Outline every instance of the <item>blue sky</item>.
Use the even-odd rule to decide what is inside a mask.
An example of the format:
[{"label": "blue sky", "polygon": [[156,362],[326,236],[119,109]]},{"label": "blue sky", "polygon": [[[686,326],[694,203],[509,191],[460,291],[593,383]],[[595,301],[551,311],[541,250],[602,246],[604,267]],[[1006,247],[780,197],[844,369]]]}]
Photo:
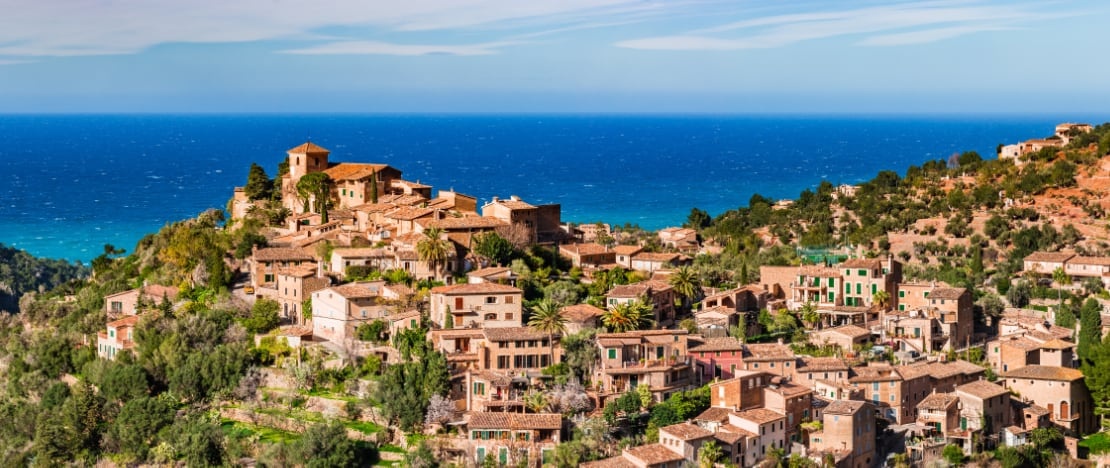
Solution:
[{"label": "blue sky", "polygon": [[0,0],[0,112],[911,112],[951,113],[1103,111],[1110,106],[1110,62],[1102,58],[1102,47],[1110,42],[1110,3],[1091,1],[1023,1],[953,0],[926,1],[502,0],[329,0],[310,2],[279,0]]}]

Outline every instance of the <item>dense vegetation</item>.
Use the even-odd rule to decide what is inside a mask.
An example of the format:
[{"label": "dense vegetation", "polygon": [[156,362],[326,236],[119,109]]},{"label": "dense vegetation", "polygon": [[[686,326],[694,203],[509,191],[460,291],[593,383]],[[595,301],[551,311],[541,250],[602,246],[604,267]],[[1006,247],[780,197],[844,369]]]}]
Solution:
[{"label": "dense vegetation", "polygon": [[80,264],[74,264],[67,261],[37,258],[22,250],[0,244],[0,312],[17,312],[19,299],[25,292],[46,291],[73,280],[81,278],[88,274],[88,269]]}]

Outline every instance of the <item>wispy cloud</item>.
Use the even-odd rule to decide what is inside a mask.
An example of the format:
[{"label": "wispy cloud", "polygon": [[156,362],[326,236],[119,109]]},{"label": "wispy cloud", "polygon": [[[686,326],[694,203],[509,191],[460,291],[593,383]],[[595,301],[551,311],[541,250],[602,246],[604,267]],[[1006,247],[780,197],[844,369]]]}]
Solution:
[{"label": "wispy cloud", "polygon": [[1044,4],[992,4],[979,1],[922,1],[870,7],[818,12],[770,15],[750,18],[678,34],[617,41],[616,46],[625,48],[653,50],[732,50],[782,47],[805,41],[846,36],[865,36],[858,45],[883,46],[917,44],[938,41],[975,33],[1008,30],[1028,23],[1067,16],[1068,13],[1042,11]]},{"label": "wispy cloud", "polygon": [[11,59],[0,59],[0,66],[11,65],[16,65],[20,64],[33,63],[33,60]]},{"label": "wispy cloud", "polygon": [[493,0],[430,0],[408,1],[376,0],[323,0],[311,3],[265,0],[118,0],[110,2],[87,0],[0,0],[0,8],[4,11],[5,27],[0,29],[0,55],[23,57],[50,56],[72,56],[137,53],[158,45],[176,43],[229,43],[273,40],[296,41],[310,40],[331,28],[342,28],[368,33],[361,36],[355,34],[342,37],[347,42],[363,41],[371,34],[392,33],[427,33],[439,31],[507,30],[521,24],[547,29],[571,27],[582,23],[604,21],[608,15],[620,15],[659,9],[660,2],[635,0],[569,0],[547,1]]},{"label": "wispy cloud", "polygon": [[376,41],[340,41],[311,47],[286,50],[281,53],[305,55],[384,55],[407,56],[438,55],[471,56],[498,54],[500,48],[517,44],[520,42],[494,42],[464,45],[397,44],[393,43]]}]

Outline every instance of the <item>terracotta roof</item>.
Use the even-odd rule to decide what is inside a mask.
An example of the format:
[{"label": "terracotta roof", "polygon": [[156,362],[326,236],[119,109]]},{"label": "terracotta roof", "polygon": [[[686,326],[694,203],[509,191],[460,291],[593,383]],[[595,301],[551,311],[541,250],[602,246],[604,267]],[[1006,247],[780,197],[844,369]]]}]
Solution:
[{"label": "terracotta roof", "polygon": [[608,297],[619,297],[621,298],[636,297],[647,294],[648,287],[642,284],[636,283],[638,284],[621,285],[614,286],[606,295]]},{"label": "terracotta roof", "polygon": [[382,203],[368,203],[356,206],[352,208],[352,210],[362,212],[371,213],[380,212],[384,212],[392,210],[398,208],[394,205],[389,203]]},{"label": "terracotta roof", "polygon": [[985,380],[978,380],[963,385],[957,386],[955,391],[965,393],[982,399],[986,399],[1009,393],[1006,389],[998,385]]},{"label": "terracotta roof", "polygon": [[496,327],[492,328],[485,328],[482,330],[486,339],[492,342],[496,342],[522,340],[533,340],[546,339],[549,334],[536,331],[530,327]]},{"label": "terracotta roof", "polygon": [[582,243],[580,244],[566,244],[560,246],[560,251],[569,254],[582,256],[583,255],[598,255],[610,253],[604,246],[594,243]]},{"label": "terracotta roof", "polygon": [[838,334],[852,338],[856,338],[866,336],[871,336],[871,331],[867,329],[854,325],[846,325],[824,330],[821,333],[829,332]]},{"label": "terracotta roof", "polygon": [[507,267],[487,267],[481,269],[475,270],[467,273],[468,276],[483,278],[491,276],[504,274],[507,273],[511,273],[511,269]]},{"label": "terracotta roof", "polygon": [[966,375],[973,375],[981,373],[985,373],[985,369],[978,365],[958,358],[957,360],[946,363],[948,367]]},{"label": "terracotta roof", "polygon": [[1110,265],[1110,257],[1097,257],[1079,256],[1075,256],[1067,261],[1068,264],[1094,265],[1097,266],[1106,266]]},{"label": "terracotta roof", "polygon": [[568,321],[582,323],[597,319],[603,315],[605,311],[589,304],[578,304],[569,306],[563,307],[560,312]]},{"label": "terracotta roof", "polygon": [[1037,262],[1064,262],[1075,256],[1075,253],[1053,252],[1034,252],[1024,258],[1024,261]]},{"label": "terracotta roof", "polygon": [[808,393],[812,393],[811,389],[802,385],[801,385],[787,381],[777,385],[772,385],[765,387],[765,390],[780,394],[786,397],[792,397]]},{"label": "terracotta roof", "polygon": [[294,248],[269,247],[267,248],[261,248],[254,252],[253,257],[255,261],[311,261],[315,258],[302,250]]},{"label": "terracotta roof", "polygon": [[1056,338],[1055,338],[1041,344],[1041,348],[1048,349],[1058,349],[1058,350],[1074,348],[1076,344]]},{"label": "terracotta roof", "polygon": [[785,416],[777,412],[764,408],[756,408],[748,410],[732,413],[737,417],[760,424],[761,424],[785,418]]},{"label": "terracotta roof", "polygon": [[329,153],[330,151],[309,141],[293,148],[287,150],[287,153],[300,154],[308,154]]},{"label": "terracotta roof", "polygon": [[855,258],[853,259],[849,259],[835,266],[838,268],[847,269],[847,268],[854,269],[864,268],[869,269],[879,269],[883,266],[881,260],[876,258]]},{"label": "terracotta roof", "polygon": [[298,337],[311,336],[313,332],[312,328],[308,326],[286,326],[277,331],[277,335],[281,336]]},{"label": "terracotta roof", "polygon": [[535,209],[536,207],[528,203],[510,198],[511,199],[499,199],[490,203],[493,204],[498,204],[508,208],[512,210],[526,210]]},{"label": "terracotta roof", "polygon": [[775,343],[761,343],[759,344],[749,344],[745,345],[745,360],[755,361],[768,360],[790,360],[796,357],[793,351],[788,345]]},{"label": "terracotta roof", "polygon": [[728,416],[731,412],[731,408],[711,407],[694,417],[694,420],[698,421],[717,422],[723,422],[728,420]]},{"label": "terracotta roof", "polygon": [[323,171],[326,174],[334,181],[359,180],[367,178],[376,173],[388,168],[388,165],[380,164],[346,163],[339,163]]},{"label": "terracotta roof", "polygon": [[425,227],[437,227],[445,230],[462,229],[490,229],[509,225],[504,221],[496,218],[475,216],[467,216],[463,217],[449,217],[442,219],[430,221],[425,223]]},{"label": "terracotta roof", "polygon": [[1009,378],[1030,379],[1043,380],[1066,381],[1071,381],[1083,379],[1083,373],[1076,369],[1052,366],[1032,365],[1002,373],[1002,377]]},{"label": "terracotta roof", "polygon": [[958,299],[968,292],[965,288],[935,288],[930,292],[929,299]]},{"label": "terracotta roof", "polygon": [[290,268],[284,268],[277,270],[277,275],[290,276],[301,278],[307,278],[314,277],[316,273],[316,268],[307,265],[305,266],[301,266]]},{"label": "terracotta roof", "polygon": [[307,295],[325,288],[330,285],[330,279],[327,277],[310,277],[304,279],[302,286],[303,294]]},{"label": "terracotta roof", "polygon": [[404,221],[409,221],[431,215],[435,212],[435,209],[411,207],[403,207],[395,211],[389,213],[385,215],[386,218]]},{"label": "terracotta roof", "polygon": [[107,323],[107,326],[111,328],[128,327],[134,327],[140,320],[140,315],[130,315],[111,322]]},{"label": "terracotta roof", "polygon": [[414,295],[415,291],[410,287],[403,284],[387,284],[383,286],[383,290],[387,290],[401,297]]},{"label": "terracotta roof", "polygon": [[341,248],[339,249],[334,249],[332,253],[343,258],[369,258],[392,257],[393,255],[384,249],[378,248]]},{"label": "terracotta roof", "polygon": [[681,440],[688,441],[711,437],[713,433],[701,427],[688,422],[684,422],[659,428],[659,432],[664,432]]},{"label": "terracotta roof", "polygon": [[668,448],[658,443],[655,443],[646,445],[625,449],[625,454],[639,460],[648,465],[654,465],[666,463],[677,462],[684,460],[683,456]]},{"label": "terracotta roof", "polygon": [[579,468],[638,468],[636,465],[629,461],[622,455],[579,464]]},{"label": "terracotta roof", "polygon": [[902,376],[892,367],[888,365],[870,366],[858,366],[851,369],[857,374],[848,380],[853,383],[862,382],[880,382],[899,381],[903,380]]},{"label": "terracotta roof", "polygon": [[642,261],[666,263],[670,263],[679,259],[683,255],[675,253],[661,253],[641,252],[633,256],[631,260],[638,261]]},{"label": "terracotta roof", "polygon": [[412,310],[404,312],[387,316],[386,319],[393,322],[419,317],[422,316],[420,312],[416,310]]},{"label": "terracotta roof", "polygon": [[959,401],[958,397],[952,394],[944,393],[934,393],[924,398],[921,402],[916,405],[916,409],[935,410],[946,410],[954,405]]},{"label": "terracotta roof", "polygon": [[470,429],[560,429],[562,425],[562,416],[558,414],[505,413],[499,412],[471,412],[466,426]]},{"label": "terracotta roof", "polygon": [[822,357],[800,356],[798,368],[800,372],[813,372],[836,371],[845,371],[849,368],[845,361],[840,358],[832,357]]},{"label": "terracotta roof", "polygon": [[347,299],[357,299],[364,298],[379,297],[379,292],[366,286],[352,283],[353,284],[348,284],[332,287],[331,290]]},{"label": "terracotta roof", "polygon": [[928,369],[924,366],[920,365],[903,365],[895,368],[898,373],[902,376],[903,380],[913,380],[919,378],[924,377],[929,375]]},{"label": "terracotta roof", "polygon": [[842,277],[840,271],[834,268],[814,265],[807,265],[799,267],[798,272],[799,275],[813,277],[829,277],[838,278]]},{"label": "terracotta roof", "polygon": [[484,283],[472,284],[468,283],[466,284],[460,284],[435,287],[430,292],[434,294],[456,295],[479,294],[522,294],[521,290],[511,286],[494,283]]},{"label": "terracotta roof", "polygon": [[172,286],[168,286],[156,284],[152,284],[150,285],[145,285],[141,288],[143,292],[147,297],[151,297],[159,299],[166,297],[171,300],[175,300],[179,292],[179,288]]},{"label": "terracotta roof", "polygon": [[1000,345],[1002,345],[1028,351],[1039,349],[1041,345],[1038,343],[1023,336],[1018,336],[1016,337],[1011,337],[1007,339],[1000,340]]},{"label": "terracotta roof", "polygon": [[635,255],[643,250],[641,246],[635,245],[617,245],[612,248],[614,253],[621,255]]},{"label": "terracotta roof", "polygon": [[[720,431],[716,436],[722,440],[731,440],[733,443],[743,437],[755,437],[758,435],[751,432],[731,424],[723,424],[719,427]],[[720,438],[721,434],[730,434],[725,438]]]},{"label": "terracotta roof", "polygon": [[730,337],[715,337],[703,339],[703,343],[689,348],[689,352],[704,352],[727,351],[742,351],[744,348],[744,344],[736,338]]},{"label": "terracotta roof", "polygon": [[829,414],[849,415],[856,413],[865,407],[868,403],[863,401],[849,400],[834,400],[824,409],[824,413]]}]

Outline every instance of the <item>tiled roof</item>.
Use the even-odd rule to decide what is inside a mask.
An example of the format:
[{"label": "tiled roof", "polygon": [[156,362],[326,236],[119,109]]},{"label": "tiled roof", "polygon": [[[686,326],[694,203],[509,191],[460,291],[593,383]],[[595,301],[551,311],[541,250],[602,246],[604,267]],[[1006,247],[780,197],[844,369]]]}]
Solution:
[{"label": "tiled roof", "polygon": [[745,355],[745,360],[755,361],[768,360],[788,360],[796,357],[793,351],[788,345],[775,343],[760,343],[758,344],[749,344],[745,345],[746,352]]},{"label": "tiled roof", "polygon": [[499,275],[511,272],[510,268],[506,267],[488,267],[476,270],[467,273],[468,276],[483,278],[496,275]]},{"label": "tiled roof", "polygon": [[[723,424],[719,427],[720,431],[716,436],[722,440],[731,440],[733,443],[743,437],[756,437],[756,434],[731,424]],[[731,434],[723,439],[720,434]]]},{"label": "tiled roof", "polygon": [[673,262],[679,259],[683,255],[675,253],[663,253],[641,252],[633,256],[631,260],[637,261],[641,261],[665,263]]},{"label": "tiled roof", "polygon": [[499,412],[471,412],[466,426],[470,429],[560,429],[562,425],[562,416],[558,414],[505,413]]},{"label": "tiled roof", "polygon": [[965,393],[982,399],[986,399],[1008,393],[1006,389],[998,385],[985,380],[978,380],[963,385],[957,386],[955,391]]},{"label": "tiled roof", "polygon": [[688,441],[711,437],[713,433],[701,427],[688,422],[684,422],[659,428],[659,432],[664,432],[681,440]]},{"label": "tiled roof", "polygon": [[620,285],[615,286],[605,295],[609,297],[619,297],[623,298],[632,297],[638,297],[647,294],[648,288],[646,285],[636,283],[638,284]]},{"label": "tiled roof", "polygon": [[300,249],[292,248],[271,247],[267,248],[261,248],[254,252],[253,257],[255,261],[310,261],[314,259],[311,255]]},{"label": "tiled roof", "polygon": [[578,464],[579,468],[639,468],[634,464],[621,455],[604,459]]},{"label": "tiled roof", "polygon": [[395,211],[386,214],[386,218],[404,221],[409,221],[424,217],[433,214],[435,210],[427,208],[407,207],[403,207]]},{"label": "tiled roof", "polygon": [[468,283],[435,287],[430,292],[434,294],[456,295],[479,294],[522,294],[521,290],[511,286],[494,283],[483,283],[473,284]]},{"label": "tiled roof", "polygon": [[838,268],[845,268],[858,269],[862,268],[871,269],[877,269],[881,268],[882,264],[881,260],[876,258],[856,258],[852,259],[849,259],[835,266]]},{"label": "tiled roof", "polygon": [[848,371],[848,366],[845,361],[840,358],[832,357],[820,357],[800,356],[798,368],[800,372]]},{"label": "tiled roof", "polygon": [[1058,349],[1058,350],[1074,348],[1076,344],[1056,338],[1055,338],[1041,344],[1041,348],[1046,349]]},{"label": "tiled roof", "polygon": [[312,328],[308,326],[287,326],[282,328],[276,333],[280,336],[298,337],[311,336],[313,333]]},{"label": "tiled roof", "polygon": [[1040,344],[1023,336],[1019,336],[1001,340],[999,344],[1006,346],[1028,351],[1039,349],[1041,346]]},{"label": "tiled roof", "polygon": [[1064,262],[1075,256],[1075,253],[1053,252],[1034,252],[1024,258],[1024,261],[1037,262]]},{"label": "tiled roof", "polygon": [[597,255],[611,253],[604,246],[594,243],[582,243],[580,244],[567,244],[560,246],[560,251],[569,254],[582,256],[583,255]]},{"label": "tiled roof", "polygon": [[437,227],[445,230],[460,229],[490,229],[509,225],[504,221],[496,218],[475,216],[467,216],[463,217],[448,217],[443,219],[435,220],[425,223],[425,227]]},{"label": "tiled roof", "polygon": [[737,339],[732,337],[715,337],[704,339],[702,343],[689,348],[689,352],[704,352],[727,351],[742,351],[744,347],[743,343]]},{"label": "tiled roof", "polygon": [[366,178],[389,167],[388,165],[380,164],[346,163],[339,163],[323,171],[326,174],[334,181],[359,180]]},{"label": "tiled roof", "polygon": [[768,391],[780,394],[787,397],[791,397],[813,392],[810,388],[794,383],[788,381],[777,385],[771,385],[765,388]]},{"label": "tiled roof", "polygon": [[1081,256],[1077,256],[1072,258],[1067,261],[1068,264],[1092,265],[1099,266],[1106,266],[1110,265],[1110,257],[1095,257]]},{"label": "tiled roof", "polygon": [[146,285],[141,288],[144,294],[148,297],[160,299],[166,297],[171,300],[175,300],[179,292],[179,288],[172,286],[167,286],[156,284],[149,285]]},{"label": "tiled roof", "polygon": [[333,255],[338,255],[344,258],[369,258],[392,257],[393,255],[384,249],[378,248],[342,248],[333,250]]},{"label": "tiled roof", "polygon": [[560,312],[568,321],[582,323],[594,320],[603,315],[605,311],[589,304],[580,304],[563,307]]},{"label": "tiled roof", "polygon": [[930,292],[929,299],[951,299],[953,300],[958,299],[968,292],[965,288],[935,288]]},{"label": "tiled roof", "polygon": [[871,335],[871,331],[867,329],[854,325],[846,325],[838,327],[832,328],[822,331],[838,334],[852,338],[862,337]]},{"label": "tiled roof", "polygon": [[548,338],[547,334],[535,330],[530,327],[495,327],[493,328],[484,328],[483,332],[487,340],[494,342],[522,340],[538,340]]},{"label": "tiled roof", "polygon": [[394,322],[418,317],[422,316],[420,312],[416,310],[410,310],[402,313],[390,315],[385,318],[388,320]]},{"label": "tiled roof", "polygon": [[642,251],[642,247],[637,245],[618,245],[613,247],[612,251],[619,255],[634,255]]},{"label": "tiled roof", "polygon": [[728,420],[728,416],[731,412],[730,408],[710,407],[698,415],[693,418],[697,421],[718,422],[723,422]]},{"label": "tiled roof", "polygon": [[520,200],[515,200],[511,198],[509,199],[500,199],[490,203],[501,205],[512,210],[526,210],[535,209],[535,206]]},{"label": "tiled roof", "polygon": [[375,297],[379,297],[379,293],[371,288],[358,284],[343,284],[345,285],[336,286],[331,288],[334,292],[348,299],[354,299]]},{"label": "tiled roof", "polygon": [[799,267],[798,272],[799,275],[811,277],[827,277],[838,278],[842,277],[840,271],[834,268],[814,265],[807,265]]},{"label": "tiled roof", "polygon": [[300,154],[308,154],[329,153],[330,151],[324,148],[309,141],[291,149],[287,150],[287,153]]},{"label": "tiled roof", "polygon": [[958,397],[952,394],[944,393],[934,393],[924,398],[921,402],[916,405],[916,409],[935,410],[946,410],[954,405],[959,401]]},{"label": "tiled roof", "polygon": [[356,206],[351,209],[355,211],[368,213],[383,212],[389,211],[398,208],[394,205],[389,203],[382,203],[368,203]]},{"label": "tiled roof", "polygon": [[843,415],[855,414],[867,405],[867,402],[852,400],[834,400],[824,409],[824,413],[829,414],[829,413]]},{"label": "tiled roof", "polygon": [[401,297],[414,295],[415,291],[410,287],[403,284],[387,284],[383,286],[383,290],[387,290]]},{"label": "tiled roof", "polygon": [[679,462],[683,460],[683,456],[658,443],[646,445],[625,449],[625,454],[641,461],[650,466],[664,463]]},{"label": "tiled roof", "polygon": [[764,408],[756,408],[734,413],[737,417],[760,424],[761,424],[786,418],[785,416],[777,412]]},{"label": "tiled roof", "polygon": [[902,376],[902,379],[908,381],[927,376],[929,375],[928,369],[922,365],[903,365],[895,368],[898,373]]},{"label": "tiled roof", "polygon": [[112,328],[127,327],[134,327],[140,320],[140,315],[130,315],[108,323],[107,322],[107,326]]},{"label": "tiled roof", "polygon": [[1041,380],[1070,381],[1078,380],[1084,377],[1082,372],[1076,369],[1053,366],[1032,365],[1002,373],[1003,377],[1008,378],[1031,379]]}]

